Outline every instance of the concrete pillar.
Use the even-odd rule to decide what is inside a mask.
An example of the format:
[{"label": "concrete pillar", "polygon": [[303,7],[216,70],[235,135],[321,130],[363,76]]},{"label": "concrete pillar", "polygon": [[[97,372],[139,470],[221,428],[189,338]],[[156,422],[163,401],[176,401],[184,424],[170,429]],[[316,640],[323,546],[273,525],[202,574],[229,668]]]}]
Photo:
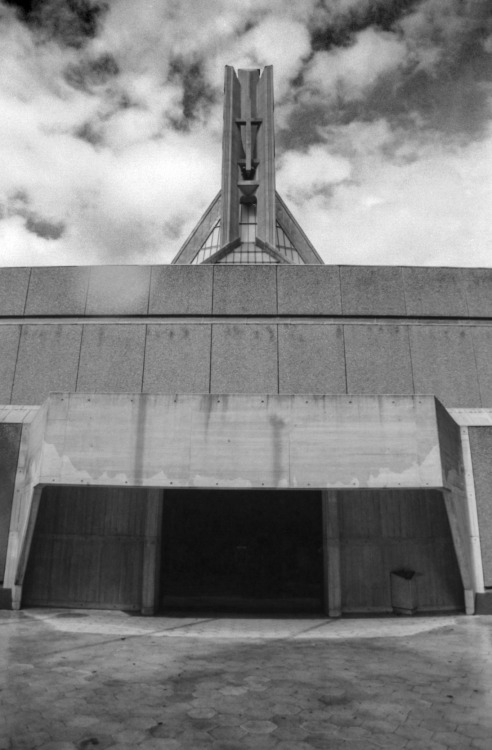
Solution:
[{"label": "concrete pillar", "polygon": [[324,594],[325,610],[329,617],[340,617],[342,612],[341,607],[341,577],[340,554],[340,536],[337,491],[325,490],[322,493],[322,502],[324,569]]},{"label": "concrete pillar", "polygon": [[162,490],[148,490],[146,501],[146,510],[145,533],[143,556],[142,585],[142,604],[141,611],[143,615],[154,615],[159,605],[160,561],[162,525],[162,511],[163,507],[162,498]]}]

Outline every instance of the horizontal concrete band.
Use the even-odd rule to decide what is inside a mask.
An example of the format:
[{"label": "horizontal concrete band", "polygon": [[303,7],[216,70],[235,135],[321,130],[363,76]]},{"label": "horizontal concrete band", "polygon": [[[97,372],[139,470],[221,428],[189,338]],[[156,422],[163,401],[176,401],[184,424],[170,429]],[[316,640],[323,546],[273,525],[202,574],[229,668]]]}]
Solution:
[{"label": "horizontal concrete band", "polygon": [[45,267],[0,269],[0,316],[75,315],[273,315],[330,315],[492,318],[492,269],[319,266],[176,266]]},{"label": "horizontal concrete band", "polygon": [[35,484],[81,484],[158,487],[179,486],[212,487],[285,487],[350,488],[368,487],[415,488],[420,487],[447,488],[450,456],[455,472],[459,469],[460,436],[459,427],[433,397],[345,396],[252,396],[223,394],[205,395],[72,394],[51,394],[38,411],[30,426],[29,453],[26,463],[34,473],[30,480]]},{"label": "horizontal concrete band", "polygon": [[[450,408],[448,412],[456,423],[461,426],[492,427],[492,408],[460,409],[456,409]],[[0,423],[11,424],[17,424],[19,423],[30,424],[38,412],[40,407],[33,405],[13,405],[0,405]],[[417,394],[422,398],[426,394]]]},{"label": "horizontal concrete band", "polygon": [[50,392],[63,391],[95,392],[202,393],[212,392],[300,394],[304,393],[413,394],[425,393],[435,395],[448,407],[477,408],[492,407],[492,325],[470,325],[335,324],[328,320],[310,324],[254,322],[180,323],[134,322],[130,323],[46,323],[0,326],[0,404],[41,404]]}]

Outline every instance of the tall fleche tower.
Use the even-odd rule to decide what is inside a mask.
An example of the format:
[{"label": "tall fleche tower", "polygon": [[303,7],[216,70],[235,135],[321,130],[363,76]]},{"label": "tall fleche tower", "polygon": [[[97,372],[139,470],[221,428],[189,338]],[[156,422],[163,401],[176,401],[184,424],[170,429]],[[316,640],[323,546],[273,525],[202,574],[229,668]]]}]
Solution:
[{"label": "tall fleche tower", "polygon": [[236,70],[227,65],[225,71],[222,164],[222,188],[172,262],[174,264],[323,264],[322,260],[275,189],[274,103],[273,98],[273,66],[266,66],[261,74],[259,70]]}]

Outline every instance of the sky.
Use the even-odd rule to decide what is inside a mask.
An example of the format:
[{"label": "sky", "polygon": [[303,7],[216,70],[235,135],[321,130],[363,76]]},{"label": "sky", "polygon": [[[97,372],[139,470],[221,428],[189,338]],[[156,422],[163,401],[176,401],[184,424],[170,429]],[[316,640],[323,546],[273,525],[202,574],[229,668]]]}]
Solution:
[{"label": "sky", "polygon": [[492,0],[75,0],[0,0],[0,263],[4,266],[169,263],[220,187],[223,85],[224,67],[261,68],[274,65],[277,188],[326,264],[492,266]]}]

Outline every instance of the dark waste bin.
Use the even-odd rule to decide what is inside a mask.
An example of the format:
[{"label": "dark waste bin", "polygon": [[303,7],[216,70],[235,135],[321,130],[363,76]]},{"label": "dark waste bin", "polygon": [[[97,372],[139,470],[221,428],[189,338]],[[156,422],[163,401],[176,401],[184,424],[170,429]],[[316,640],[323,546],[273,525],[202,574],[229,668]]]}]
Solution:
[{"label": "dark waste bin", "polygon": [[415,571],[406,569],[400,569],[390,573],[391,604],[395,614],[406,615],[414,615],[418,608],[417,589],[417,575]]}]

